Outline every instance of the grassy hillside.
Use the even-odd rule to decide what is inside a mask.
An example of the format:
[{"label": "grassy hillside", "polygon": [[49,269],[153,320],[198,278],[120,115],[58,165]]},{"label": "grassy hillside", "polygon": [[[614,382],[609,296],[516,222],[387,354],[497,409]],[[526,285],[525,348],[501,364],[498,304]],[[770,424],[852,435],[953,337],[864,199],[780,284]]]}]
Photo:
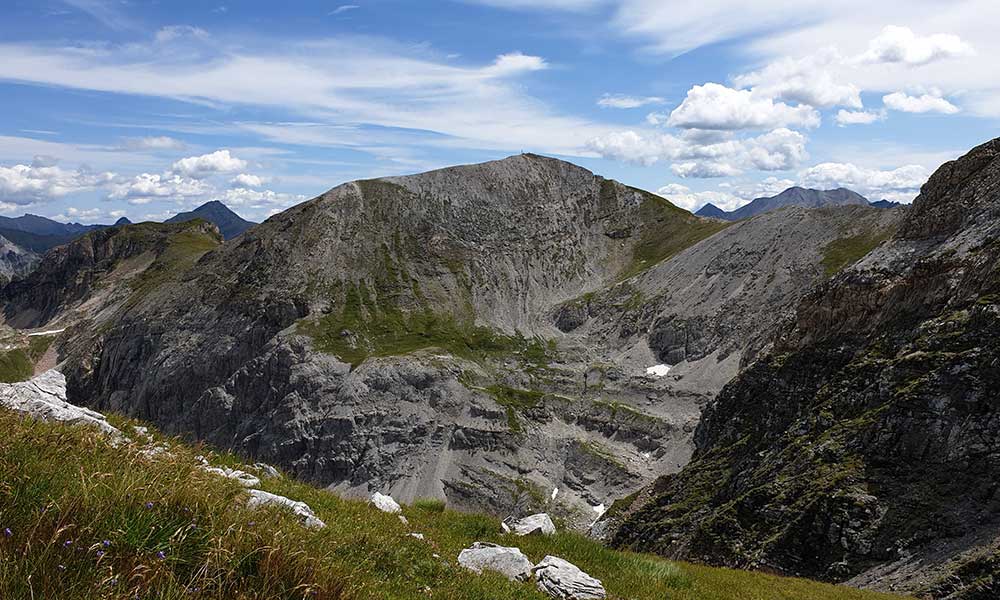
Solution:
[{"label": "grassy hillside", "polygon": [[[564,557],[604,581],[611,598],[637,600],[873,600],[886,596],[795,579],[667,562],[648,556],[613,551],[579,535],[564,532],[551,537],[518,538],[502,534],[497,519],[448,511],[436,502],[419,502],[403,509],[409,524],[358,501],[349,501],[284,477],[263,480],[262,489],[307,502],[328,525],[318,532],[303,528],[294,516],[277,510],[251,511],[245,508],[247,492],[234,482],[196,468],[195,456],[203,452],[214,465],[238,466],[236,459],[155,436],[170,450],[153,457],[145,456],[139,442],[116,448],[86,428],[36,422],[0,409],[0,527],[0,597],[13,600],[34,598],[87,599],[211,599],[397,599],[424,598],[502,600],[542,598],[531,584],[513,584],[498,576],[471,574],[456,565],[458,551],[480,539],[518,546],[535,562],[548,553]],[[114,424],[138,440],[129,423],[114,418]],[[408,534],[423,533],[424,541]]]}]

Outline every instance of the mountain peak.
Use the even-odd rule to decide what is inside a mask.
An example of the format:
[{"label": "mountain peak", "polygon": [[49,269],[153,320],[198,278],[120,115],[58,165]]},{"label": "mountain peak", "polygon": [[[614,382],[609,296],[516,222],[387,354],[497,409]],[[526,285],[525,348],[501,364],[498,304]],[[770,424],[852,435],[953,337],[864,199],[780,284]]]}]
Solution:
[{"label": "mountain peak", "polygon": [[175,223],[184,222],[200,218],[215,224],[219,229],[226,241],[237,236],[255,224],[242,218],[223,203],[213,199],[190,211],[177,214],[166,221],[168,223]]},{"label": "mountain peak", "polygon": [[723,211],[711,203],[707,204],[695,214],[702,216],[719,218],[734,221],[748,218],[769,211],[788,206],[797,206],[809,208],[817,208],[829,206],[859,205],[866,206],[870,204],[864,196],[844,187],[828,190],[820,190],[798,186],[792,186],[774,196],[757,198],[745,205],[731,212]]}]

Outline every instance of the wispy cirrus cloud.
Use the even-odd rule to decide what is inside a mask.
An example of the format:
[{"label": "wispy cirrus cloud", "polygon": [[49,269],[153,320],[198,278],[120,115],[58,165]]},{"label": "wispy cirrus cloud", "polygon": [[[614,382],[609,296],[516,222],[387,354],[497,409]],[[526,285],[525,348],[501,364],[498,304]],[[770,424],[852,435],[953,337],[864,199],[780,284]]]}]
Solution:
[{"label": "wispy cirrus cloud", "polygon": [[189,46],[174,48],[162,41],[108,48],[89,48],[42,45],[0,44],[0,79],[126,94],[166,97],[195,102],[276,107],[332,124],[366,124],[417,131],[451,138],[457,147],[517,150],[527,147],[551,153],[579,154],[588,139],[606,128],[588,119],[565,115],[525,93],[513,80],[547,68],[545,59],[515,51],[502,54],[486,64],[457,65],[383,40],[346,37],[301,42],[277,48],[262,46],[250,51],[247,39],[235,48],[213,39],[193,52]]}]

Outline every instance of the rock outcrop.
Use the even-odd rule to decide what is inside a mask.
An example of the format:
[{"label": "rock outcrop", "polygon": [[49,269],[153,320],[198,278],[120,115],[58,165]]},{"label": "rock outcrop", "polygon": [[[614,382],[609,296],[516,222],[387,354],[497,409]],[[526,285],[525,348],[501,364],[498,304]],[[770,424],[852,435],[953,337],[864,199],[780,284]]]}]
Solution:
[{"label": "rock outcrop", "polygon": [[14,279],[23,277],[30,273],[36,267],[40,260],[40,255],[17,244],[0,235],[0,285],[4,285]]},{"label": "rock outcrop", "polygon": [[504,521],[505,528],[517,535],[522,536],[538,534],[539,535],[551,535],[556,533],[556,528],[549,515],[545,513],[540,513],[517,519],[513,519],[509,521]]},{"label": "rock outcrop", "polygon": [[322,529],[327,525],[316,516],[312,509],[304,502],[292,500],[286,497],[259,490],[253,489],[249,491],[250,497],[248,503],[248,507],[252,509],[267,506],[277,506],[289,510],[294,514],[299,517],[305,527],[312,529]]},{"label": "rock outcrop", "polygon": [[602,600],[608,597],[601,581],[588,575],[571,563],[563,559],[553,556],[547,556],[531,570],[537,580],[537,588],[552,597],[562,600]]},{"label": "rock outcrop", "polygon": [[392,514],[396,514],[401,512],[401,506],[390,496],[375,492],[371,497],[371,503],[380,510]]},{"label": "rock outcrop", "polygon": [[125,438],[121,431],[108,423],[104,415],[89,409],[74,405],[67,401],[66,380],[60,371],[50,370],[25,382],[9,384],[0,383],[0,406],[42,421],[52,421],[70,424],[81,424],[95,428],[106,434],[115,442],[122,442]]},{"label": "rock outcrop", "polygon": [[458,557],[459,565],[478,573],[488,570],[500,573],[512,581],[526,581],[531,578],[533,564],[518,548],[501,546],[496,544],[481,542],[475,542],[471,547],[461,551]]},{"label": "rock outcrop", "polygon": [[696,433],[696,458],[679,474],[663,477],[642,493],[609,512],[621,523],[613,540],[620,546],[737,567],[756,567],[938,598],[991,598],[997,595],[1000,517],[997,507],[999,472],[995,454],[1000,442],[1000,138],[976,148],[958,160],[945,164],[930,178],[894,236],[844,272],[805,297],[771,349],[732,381],[707,409]]}]

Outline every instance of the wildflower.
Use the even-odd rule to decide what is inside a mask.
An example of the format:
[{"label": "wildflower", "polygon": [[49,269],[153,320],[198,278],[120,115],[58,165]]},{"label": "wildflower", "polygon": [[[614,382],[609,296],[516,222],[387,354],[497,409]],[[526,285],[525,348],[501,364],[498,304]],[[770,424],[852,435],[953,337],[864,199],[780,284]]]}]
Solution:
[{"label": "wildflower", "polygon": [[100,558],[104,556],[105,552],[102,550],[97,550],[96,554],[98,558]]},{"label": "wildflower", "polygon": [[72,545],[72,543],[73,543],[71,539],[67,539],[64,543],[64,547],[68,547]]},{"label": "wildflower", "polygon": [[148,501],[145,503],[145,507],[148,509],[152,509],[154,505],[154,503],[150,501]]},{"label": "wildflower", "polygon": [[59,570],[63,571],[67,570],[66,569],[65,565],[59,564],[58,567]]},{"label": "wildflower", "polygon": [[110,540],[105,539],[105,540],[102,541],[102,544],[105,548],[110,547],[111,543]]},{"label": "wildflower", "polygon": [[157,553],[157,557],[162,560],[166,558],[166,555],[164,551],[158,551]]},{"label": "wildflower", "polygon": [[7,537],[11,537],[12,535],[12,530],[9,528],[5,528],[4,531],[4,535]]},{"label": "wildflower", "polygon": [[249,527],[254,527],[256,523],[254,522],[256,521],[250,521],[248,524]]}]

